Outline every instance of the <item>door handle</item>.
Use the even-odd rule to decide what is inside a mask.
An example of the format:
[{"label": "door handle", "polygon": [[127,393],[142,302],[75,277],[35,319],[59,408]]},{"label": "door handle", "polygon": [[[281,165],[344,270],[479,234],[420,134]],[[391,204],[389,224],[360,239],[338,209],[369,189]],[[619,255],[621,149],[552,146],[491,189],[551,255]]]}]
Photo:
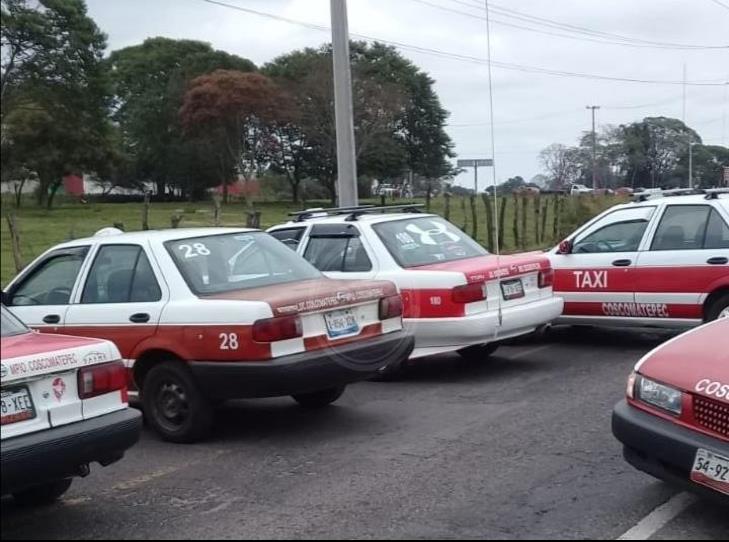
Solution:
[{"label": "door handle", "polygon": [[617,259],[619,260],[614,260],[612,263],[613,266],[624,267],[630,266],[632,264],[632,260],[628,259]]},{"label": "door handle", "polygon": [[50,314],[43,317],[43,322],[47,324],[58,324],[60,321],[60,315],[54,314]]},{"label": "door handle", "polygon": [[129,320],[134,323],[147,323],[150,319],[150,315],[146,313],[137,313],[130,316]]},{"label": "door handle", "polygon": [[725,257],[712,257],[707,260],[707,263],[713,265],[723,265],[729,263],[729,258]]}]

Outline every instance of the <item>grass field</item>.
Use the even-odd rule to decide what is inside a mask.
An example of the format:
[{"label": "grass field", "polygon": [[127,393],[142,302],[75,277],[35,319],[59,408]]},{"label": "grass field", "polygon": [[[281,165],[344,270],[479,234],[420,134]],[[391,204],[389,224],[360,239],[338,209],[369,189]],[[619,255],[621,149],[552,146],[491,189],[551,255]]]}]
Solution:
[{"label": "grass field", "polygon": [[[25,264],[56,243],[93,235],[97,230],[121,222],[127,231],[140,230],[142,226],[142,203],[80,203],[72,201],[59,201],[58,206],[49,211],[38,208],[28,199],[20,209],[14,211],[21,238],[21,251]],[[554,195],[540,198],[542,210],[546,199],[547,214],[544,241],[536,240],[535,198],[527,198],[526,227],[525,243],[514,244],[514,198],[507,198],[504,226],[504,242],[501,250],[505,252],[553,246],[559,239],[596,214],[618,202],[614,197],[563,197],[557,235],[554,234]],[[182,215],[181,227],[213,226],[213,202],[178,203],[152,203],[149,216],[150,227],[155,229],[170,228],[172,215]],[[9,230],[5,217],[13,198],[3,194],[2,221],[0,228],[0,281],[4,286],[15,274]],[[288,212],[299,209],[300,205],[283,202],[261,202],[254,205],[261,213],[261,225],[265,228],[286,220]],[[472,214],[469,200],[453,197],[450,204],[450,220],[470,234],[473,230]],[[227,226],[244,226],[246,208],[241,202],[223,206],[221,213],[221,224]],[[477,211],[478,241],[486,245],[486,207],[479,197],[476,202]],[[445,198],[434,198],[431,203],[431,211],[443,215],[445,211]],[[308,202],[307,207],[329,206],[327,202]],[[523,212],[523,202],[520,197],[519,213]],[[518,220],[519,232],[522,227],[521,215]],[[380,203],[372,200],[365,203]]]}]

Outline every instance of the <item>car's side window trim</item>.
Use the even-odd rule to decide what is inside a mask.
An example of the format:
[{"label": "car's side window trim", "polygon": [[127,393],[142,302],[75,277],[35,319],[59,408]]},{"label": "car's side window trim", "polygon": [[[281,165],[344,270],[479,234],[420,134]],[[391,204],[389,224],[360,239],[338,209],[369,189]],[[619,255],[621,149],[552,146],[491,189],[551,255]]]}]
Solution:
[{"label": "car's side window trim", "polygon": [[11,302],[16,292],[20,289],[23,284],[33,276],[50,261],[56,258],[74,254],[80,250],[85,250],[84,259],[77,274],[75,282],[71,289],[68,303],[58,306],[65,306],[71,304],[77,292],[80,280],[89,261],[89,256],[92,251],[92,246],[91,244],[66,247],[50,251],[42,257],[24,269],[12,282],[6,293],[7,303]]}]

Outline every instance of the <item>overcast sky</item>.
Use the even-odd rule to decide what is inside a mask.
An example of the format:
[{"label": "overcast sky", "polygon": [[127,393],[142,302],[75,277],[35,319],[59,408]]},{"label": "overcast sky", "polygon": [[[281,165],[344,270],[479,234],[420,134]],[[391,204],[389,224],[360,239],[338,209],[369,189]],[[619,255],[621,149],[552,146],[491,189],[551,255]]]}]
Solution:
[{"label": "overcast sky", "polygon": [[[635,83],[538,74],[493,67],[496,174],[499,182],[517,174],[529,179],[540,171],[538,152],[551,143],[573,144],[592,123],[586,105],[600,105],[598,125],[627,123],[648,116],[683,117],[683,85]],[[247,58],[260,65],[293,49],[321,45],[331,37],[324,31],[246,13],[198,0],[87,0],[91,16],[108,36],[110,50],[132,45],[154,36],[203,40],[218,48]],[[688,81],[729,81],[729,50],[635,47],[583,40],[585,36],[537,25],[503,15],[492,12],[492,61],[561,71],[641,80],[682,81],[685,62]],[[729,46],[729,0],[501,0],[489,3],[496,9],[503,8],[588,29],[653,42],[694,45]],[[471,0],[348,0],[349,32],[479,59],[486,59],[486,26],[483,16],[483,1]],[[404,49],[401,53],[432,76],[443,106],[451,113],[448,129],[459,158],[489,157],[491,153],[489,118],[487,65]],[[729,145],[729,85],[717,86],[687,86],[686,123],[698,131],[706,144]],[[220,0],[226,3],[316,25],[329,26],[329,0]],[[459,184],[472,185],[471,173],[459,176]],[[530,31],[508,25],[528,26],[540,32]],[[478,177],[490,179],[490,174],[483,170]]]}]

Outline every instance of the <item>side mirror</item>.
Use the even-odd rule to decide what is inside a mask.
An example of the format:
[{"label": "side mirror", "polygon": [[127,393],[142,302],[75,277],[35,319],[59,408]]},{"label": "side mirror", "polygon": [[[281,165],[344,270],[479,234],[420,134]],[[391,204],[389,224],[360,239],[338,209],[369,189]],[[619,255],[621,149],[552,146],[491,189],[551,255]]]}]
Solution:
[{"label": "side mirror", "polygon": [[0,295],[1,297],[0,301],[1,301],[3,305],[7,305],[9,301],[9,296],[7,292],[3,290]]},{"label": "side mirror", "polygon": [[573,250],[573,245],[572,241],[568,240],[565,240],[560,243],[557,254],[562,254],[564,255],[571,254]]}]

